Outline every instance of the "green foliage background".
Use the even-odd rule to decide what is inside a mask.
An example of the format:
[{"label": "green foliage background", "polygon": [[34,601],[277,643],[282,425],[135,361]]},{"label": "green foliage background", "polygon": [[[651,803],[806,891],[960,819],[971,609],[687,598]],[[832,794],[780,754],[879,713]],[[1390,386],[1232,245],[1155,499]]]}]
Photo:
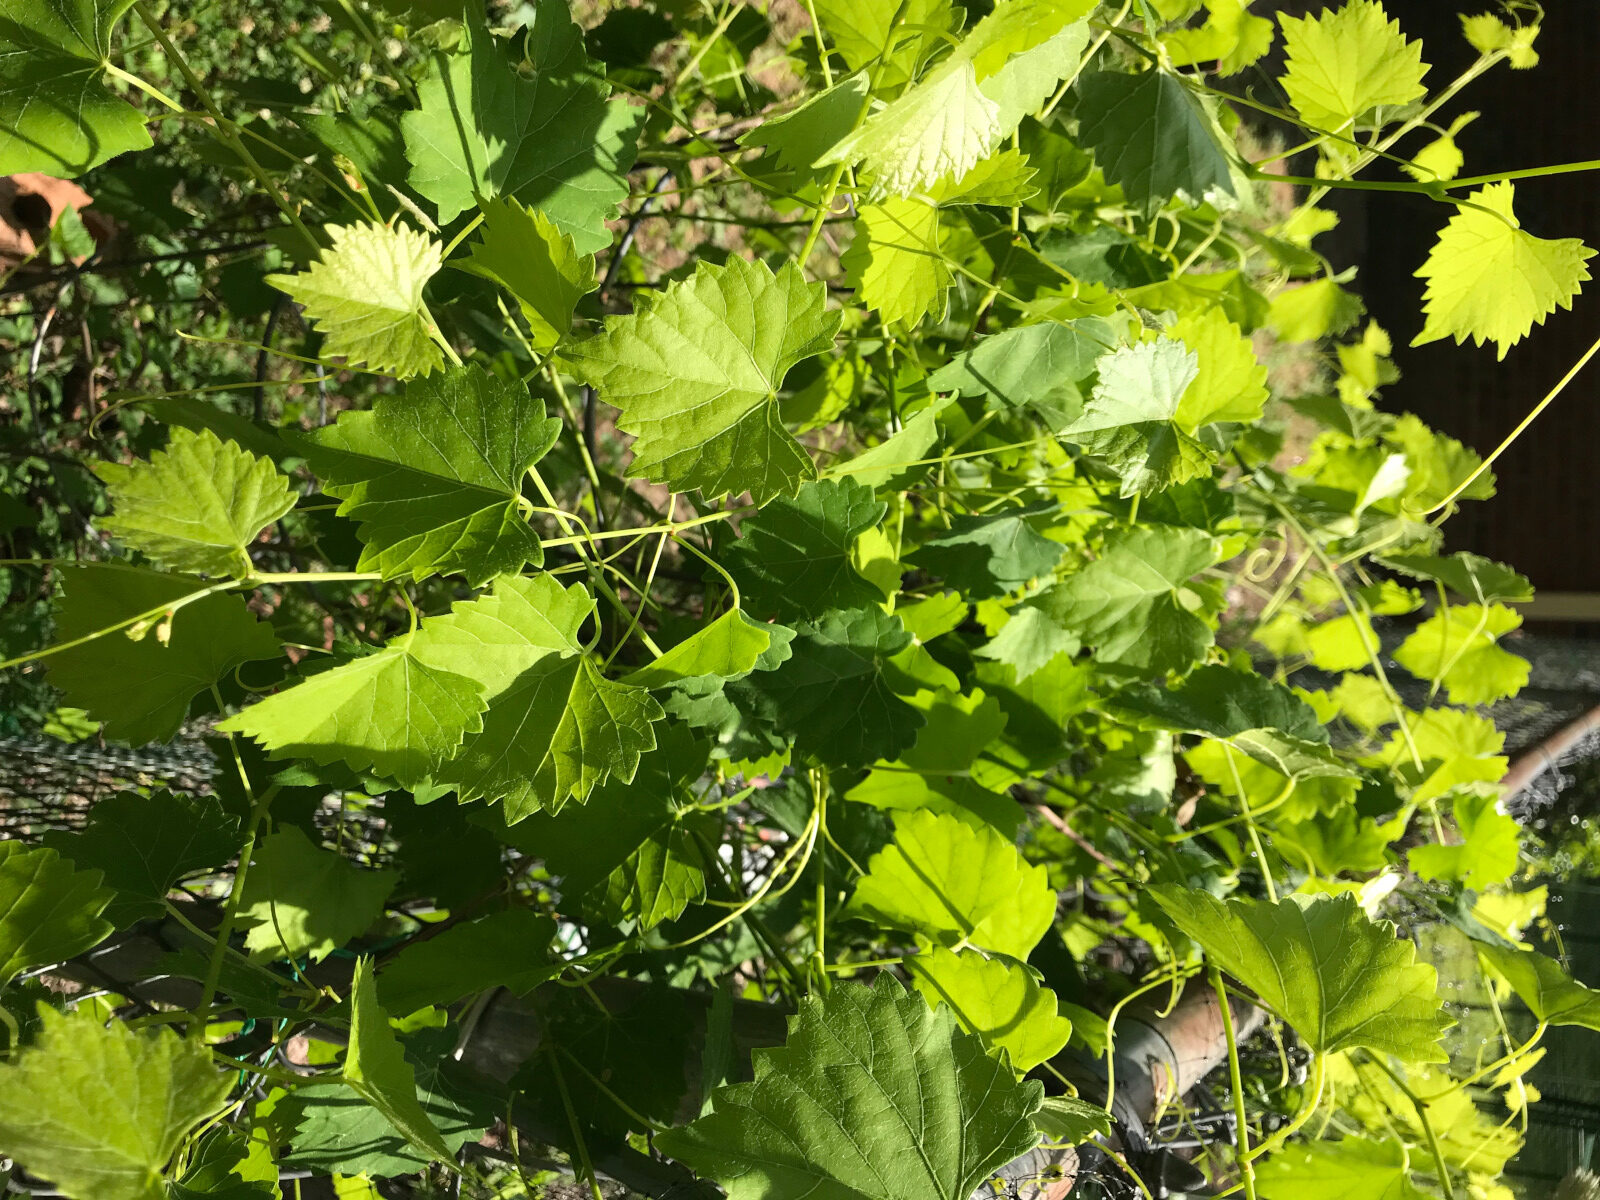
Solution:
[{"label": "green foliage background", "polygon": [[[1534,1094],[1521,1080],[1548,1025],[1600,1026],[1596,996],[1542,952],[1522,830],[1498,806],[1503,743],[1486,710],[1529,678],[1506,642],[1532,589],[1513,568],[1449,549],[1442,526],[1460,504],[1493,496],[1492,461],[1381,403],[1404,359],[1324,252],[1333,188],[1398,187],[1438,204],[1440,237],[1417,252],[1422,335],[1505,352],[1578,294],[1593,250],[1517,222],[1514,180],[1585,165],[1469,177],[1443,110],[1484,71],[1534,68],[1540,10],[1519,0],[1462,19],[1478,61],[1450,82],[1375,0],[1276,22],[1239,0],[1003,0],[967,11],[940,0],[590,7],[336,1],[259,12],[89,0],[0,0],[0,170],[80,178],[94,204],[65,214],[0,285],[0,338],[20,351],[3,434],[6,719],[140,745],[207,737],[221,768],[210,793],[127,792],[95,805],[80,829],[0,843],[0,1152],[79,1200],[294,1195],[293,1172],[332,1177],[341,1195],[531,1194],[542,1162],[660,1192],[711,1181],[737,1200],[810,1196],[962,1200],[1038,1144],[1102,1146],[1111,1186],[1150,1193],[1111,1135],[1112,1085],[1093,1081],[1128,1005],[1191,987],[1252,997],[1270,1013],[1271,1061],[1228,1049],[1228,1080],[1206,1084],[1241,1132],[1199,1156],[1222,1195],[1496,1196]],[[1454,1033],[1419,930],[1494,999],[1493,1028]],[[108,938],[162,951],[78,1000],[57,985]],[[540,1036],[516,1052],[482,1049],[509,996]],[[744,1022],[791,1013],[784,1043],[745,1057]],[[1515,992],[1539,1024],[1519,1042],[1497,1008]]]}]

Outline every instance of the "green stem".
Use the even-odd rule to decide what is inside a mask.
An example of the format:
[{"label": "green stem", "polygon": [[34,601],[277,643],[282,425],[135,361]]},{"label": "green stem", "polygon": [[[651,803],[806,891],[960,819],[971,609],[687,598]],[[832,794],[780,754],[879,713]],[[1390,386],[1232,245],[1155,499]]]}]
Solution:
[{"label": "green stem", "polygon": [[1600,350],[1600,339],[1597,339],[1528,414],[1478,466],[1440,502],[1421,515],[1428,516],[1447,508],[1496,462],[1556,398],[1557,399]]},{"label": "green stem", "polygon": [[1307,1122],[1317,1109],[1326,1085],[1326,1054],[1316,1054],[1313,1058],[1313,1072],[1309,1096],[1293,1119],[1270,1137],[1251,1151],[1249,1157],[1253,1160],[1276,1151]]},{"label": "green stem", "polygon": [[579,1161],[580,1177],[589,1184],[594,1200],[605,1200],[597,1180],[578,1118],[571,1099],[560,1064],[552,1048],[547,1047],[545,1052],[554,1077],[559,1095],[574,1141],[574,1149]]},{"label": "green stem", "polygon": [[161,26],[145,0],[134,0],[133,8],[161,46],[168,59],[178,70],[214,121],[218,136],[240,159],[254,178],[305,241],[307,250],[315,249],[317,242],[287,199],[244,143],[234,123],[223,115],[205,85]]},{"label": "green stem", "polygon": [[107,74],[124,82],[147,94],[172,111],[182,114],[188,112],[181,104],[147,81],[109,62],[105,62],[103,68]]},{"label": "green stem", "polygon": [[[236,922],[250,867],[250,863],[260,831],[267,820],[270,803],[278,788],[275,784],[256,798],[234,735],[230,732],[228,736],[230,750],[246,796],[252,803],[245,840],[240,850],[237,869],[216,935],[199,1001],[195,1007],[187,1035],[192,1039],[201,1040],[206,1026],[205,1016],[210,1010],[219,986],[223,962]],[[220,710],[224,707],[218,689],[213,685],[211,690]]]},{"label": "green stem", "polygon": [[1230,1086],[1236,1124],[1237,1146],[1237,1157],[1242,1176],[1243,1189],[1247,1200],[1257,1200],[1255,1177],[1249,1144],[1249,1132],[1237,1041],[1230,1002],[1220,973],[1215,966],[1208,968],[1208,977],[1217,999],[1227,1047]]},{"label": "green stem", "polygon": [[1436,1134],[1427,1113],[1427,1101],[1421,1099],[1397,1073],[1378,1055],[1369,1053],[1368,1057],[1408,1099],[1413,1107],[1435,1165],[1436,1172],[1446,1200],[1454,1200],[1455,1195],[1452,1181]]}]

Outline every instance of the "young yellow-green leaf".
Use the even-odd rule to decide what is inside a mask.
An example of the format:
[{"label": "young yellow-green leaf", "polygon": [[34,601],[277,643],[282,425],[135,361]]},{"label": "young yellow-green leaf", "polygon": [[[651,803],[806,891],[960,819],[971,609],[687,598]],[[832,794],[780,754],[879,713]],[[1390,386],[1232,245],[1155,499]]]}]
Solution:
[{"label": "young yellow-green leaf", "polygon": [[410,635],[401,635],[383,650],[311,676],[248,707],[218,725],[218,730],[252,736],[277,758],[301,757],[325,766],[341,760],[356,771],[369,771],[409,787],[419,783],[454,754],[465,736],[481,729],[485,699],[476,680],[428,664],[409,647]]},{"label": "young yellow-green leaf", "polygon": [[25,968],[62,961],[94,947],[112,932],[113,925],[99,916],[115,894],[103,885],[101,871],[77,869],[53,849],[28,846],[18,841],[0,841],[0,990]]},{"label": "young yellow-green leaf", "polygon": [[0,1068],[0,1150],[32,1173],[49,1181],[74,1200],[166,1200],[163,1171],[190,1132],[201,1122],[217,1113],[231,1090],[233,1075],[216,1070],[206,1047],[162,1028],[135,1032],[118,1020],[105,1027],[94,1005],[82,1005],[69,1016],[41,1005],[42,1030],[34,1043]]},{"label": "young yellow-green leaf", "polygon": [[544,561],[538,535],[527,522],[531,506],[520,490],[528,470],[552,447],[561,430],[560,420],[545,417],[543,406],[522,384],[505,382],[472,365],[408,384],[402,395],[381,397],[370,412],[344,412],[336,423],[295,439],[331,494],[341,500],[340,514],[357,519],[364,547],[357,569],[420,579],[433,574],[462,574],[473,584]]},{"label": "young yellow-green leaf", "polygon": [[925,719],[895,691],[903,683],[894,661],[912,642],[900,621],[875,604],[863,608],[829,610],[797,628],[788,659],[770,671],[759,671],[737,684],[740,696],[792,738],[797,749],[831,763],[857,765],[896,757],[911,744]]},{"label": "young yellow-green leaf", "polygon": [[34,171],[71,179],[119,154],[148,148],[152,144],[143,113],[105,87],[104,75],[111,51],[111,30],[130,6],[120,0],[0,0],[0,176]]},{"label": "young yellow-green leaf", "polygon": [[1130,200],[1146,208],[1159,207],[1177,196],[1191,206],[1237,195],[1228,145],[1212,110],[1181,78],[1158,68],[1135,75],[1109,71],[1094,72],[1079,79],[1079,137],[1111,182],[1120,185]]},{"label": "young yellow-green leaf", "polygon": [[61,643],[89,637],[117,623],[156,609],[143,625],[120,629],[49,656],[50,678],[69,703],[104,723],[106,737],[135,744],[165,740],[177,732],[187,715],[192,697],[225,677],[240,663],[278,657],[279,645],[269,626],[256,620],[239,595],[215,594],[180,607],[167,623],[161,609],[206,587],[202,580],[113,564],[59,566],[63,590],[56,610],[56,637]]},{"label": "young yellow-green leaf", "polygon": [[755,670],[763,655],[777,650],[776,659],[767,669],[787,659],[794,631],[784,626],[767,624],[754,620],[741,608],[725,613],[664,653],[652,662],[626,676],[623,682],[637,686],[654,689],[690,680],[709,679],[739,679]]},{"label": "young yellow-green leaf", "polygon": [[416,1077],[388,1023],[387,1015],[376,1000],[371,958],[357,959],[350,998],[350,1040],[342,1074],[345,1083],[378,1111],[412,1144],[435,1161],[454,1163],[454,1155],[417,1100]]},{"label": "young yellow-green leaf", "polygon": [[1402,167],[1409,175],[1421,182],[1436,180],[1446,181],[1456,178],[1464,164],[1465,158],[1455,139],[1458,134],[1482,114],[1475,111],[1459,114],[1437,138],[1412,155],[1411,161]]},{"label": "young yellow-green leaf", "polygon": [[605,678],[577,637],[595,603],[580,583],[565,589],[549,574],[529,578],[503,576],[488,595],[456,604],[450,614],[427,621],[411,643],[411,651],[437,669],[474,680],[489,701],[480,730],[474,729],[451,759],[434,770],[435,781],[455,787],[460,801],[478,798],[502,802],[509,823],[541,808],[556,811],[571,798],[583,802],[595,786],[610,776],[631,781],[640,755],[656,746],[652,724],[666,714],[645,688]]},{"label": "young yellow-green leaf", "polygon": [[1015,207],[1026,203],[1037,195],[1038,190],[1032,181],[1038,173],[1021,150],[1015,147],[1009,147],[989,156],[959,177],[948,177],[935,185],[931,195],[941,207],[969,204]]},{"label": "young yellow-green leaf", "polygon": [[[1056,1145],[1079,1145],[1097,1135],[1108,1137],[1111,1132],[1110,1114],[1104,1109],[1075,1097],[1048,1096],[1033,1120],[1046,1142]],[[1070,1005],[1083,1014],[1089,1010]]]},{"label": "young yellow-green leaf", "polygon": [[1481,959],[1507,982],[1538,1020],[1553,1025],[1577,1026],[1600,1031],[1600,992],[1574,980],[1556,960],[1538,952],[1478,942],[1476,948]]},{"label": "young yellow-green leaf", "polygon": [[1044,1097],[1040,1083],[1016,1080],[1006,1066],[987,1054],[979,1037],[959,1031],[948,1008],[932,1009],[883,972],[872,986],[838,983],[826,996],[804,998],[783,1046],[754,1052],[754,1081],[720,1088],[711,1097],[711,1111],[686,1127],[658,1135],[657,1145],[698,1172],[722,1184],[731,1200],[968,1200],[992,1172],[1037,1144],[1032,1120]]},{"label": "young yellow-green leaf", "polygon": [[429,1005],[443,1007],[472,994],[503,987],[520,996],[561,971],[561,961],[548,953],[556,931],[554,921],[521,907],[502,910],[477,920],[453,926],[426,940],[416,940],[403,947],[377,976],[378,999],[386,1010],[401,1017]]},{"label": "young yellow-green leaf", "polygon": [[1376,1139],[1364,1136],[1351,1136],[1339,1140],[1296,1143],[1282,1147],[1255,1168],[1258,1194],[1266,1200],[1370,1200],[1425,1200],[1426,1195],[1410,1182],[1405,1145],[1393,1138]]},{"label": "young yellow-green leaf", "polygon": [[796,264],[787,262],[775,276],[764,264],[733,258],[721,267],[702,263],[690,279],[675,283],[651,300],[641,295],[636,313],[609,320],[605,332],[565,351],[574,371],[621,411],[618,427],[637,436],[629,472],[681,491],[699,489],[707,501],[748,490],[759,505],[817,476],[810,455],[781,424],[776,394],[791,366],[830,349],[841,315],[827,312],[825,285],[806,282]]},{"label": "young yellow-green leaf", "polygon": [[947,292],[954,279],[939,249],[939,208],[925,200],[888,197],[882,203],[860,206],[853,241],[840,259],[850,285],[856,288],[859,299],[886,323],[910,329],[930,315],[937,321],[944,319]]},{"label": "young yellow-green leaf", "polygon": [[1015,847],[992,828],[975,826],[953,816],[922,811],[896,814],[894,840],[871,858],[846,911],[891,928],[920,934],[941,945],[968,944],[1024,961],[1055,919],[1056,897],[1044,866],[1027,864]]},{"label": "young yellow-green leaf", "polygon": [[1445,1062],[1438,1040],[1452,1022],[1442,1011],[1434,967],[1416,961],[1416,945],[1395,935],[1394,926],[1369,920],[1352,895],[1315,898],[1293,895],[1273,903],[1234,898],[1225,902],[1203,891],[1166,884],[1152,886],[1148,891],[1184,934],[1196,941],[1212,963],[1255,992],[1262,1003],[1291,1025],[1314,1053],[1329,1053],[1357,1047],[1393,1054],[1407,1062]]},{"label": "young yellow-green leaf", "polygon": [[572,237],[564,232],[545,214],[506,197],[484,203],[482,233],[463,267],[501,285],[515,297],[531,329],[531,344],[540,354],[548,354],[570,331],[573,312],[579,300],[597,287],[593,254],[580,255]]},{"label": "young yellow-green leaf", "polygon": [[1378,0],[1351,0],[1335,12],[1304,18],[1280,15],[1288,64],[1280,82],[1296,111],[1309,126],[1332,131],[1343,130],[1376,106],[1391,108],[1405,105],[1425,94],[1424,78],[1429,68],[1422,61],[1422,43],[1405,39],[1397,21],[1391,21]]},{"label": "young yellow-green leaf", "polygon": [[1520,860],[1521,830],[1517,822],[1499,809],[1498,800],[1493,794],[1468,794],[1455,797],[1452,810],[1455,824],[1461,838],[1459,843],[1435,843],[1415,847],[1409,851],[1407,861],[1410,868],[1423,879],[1457,881],[1479,893],[1508,880],[1515,871]]},{"label": "young yellow-green leaf", "polygon": [[392,227],[369,223],[326,228],[333,245],[305,270],[293,275],[270,274],[266,280],[303,307],[305,317],[325,336],[325,354],[346,357],[347,363],[403,378],[427,374],[443,365],[443,353],[432,337],[433,327],[422,295],[424,286],[442,265],[442,248],[426,236],[400,224]]},{"label": "young yellow-green leaf", "polygon": [[1461,207],[1441,232],[1438,242],[1416,275],[1427,282],[1424,305],[1427,322],[1412,343],[1413,347],[1452,336],[1459,346],[1470,337],[1477,346],[1493,341],[1500,359],[1552,313],[1568,307],[1590,275],[1585,263],[1595,252],[1577,238],[1541,239],[1521,228],[1513,210],[1515,190],[1511,182],[1486,185],[1468,198],[1475,207]]},{"label": "young yellow-green leaf", "polygon": [[1451,704],[1466,705],[1490,703],[1516,694],[1527,684],[1531,669],[1528,661],[1501,648],[1498,639],[1521,626],[1521,614],[1505,606],[1469,604],[1438,611],[1415,630],[1395,652],[1394,660],[1418,678],[1446,687]]},{"label": "young yellow-green leaf", "polygon": [[1216,60],[1219,75],[1235,75],[1270,52],[1276,30],[1269,18],[1252,15],[1248,10],[1252,0],[1206,0],[1207,20],[1199,28],[1178,30],[1162,35],[1161,40],[1175,66],[1190,66]]},{"label": "young yellow-green leaf", "polygon": [[1267,369],[1257,358],[1252,343],[1219,307],[1180,317],[1168,331],[1170,336],[1186,345],[1197,357],[1197,373],[1181,396],[1174,418],[1180,429],[1192,434],[1204,425],[1221,422],[1254,423],[1261,418],[1267,398]]},{"label": "young yellow-green leaf", "polygon": [[383,904],[398,882],[398,874],[393,870],[361,868],[335,852],[315,845],[297,826],[284,825],[257,845],[240,900],[240,918],[247,930],[246,948],[271,958],[307,956],[317,962],[362,934],[383,914]]},{"label": "young yellow-green leaf", "polygon": [[890,95],[914,79],[921,64],[945,43],[939,32],[960,33],[963,12],[946,0],[908,0],[898,23],[893,22],[899,10],[898,0],[816,0],[816,12],[834,48],[853,72],[882,62],[879,88]]},{"label": "young yellow-green leaf", "polygon": [[1539,54],[1532,47],[1540,31],[1539,24],[1511,26],[1491,12],[1476,15],[1460,14],[1463,33],[1470,44],[1482,54],[1505,53],[1511,69],[1530,69],[1539,63]]},{"label": "young yellow-green leaf", "polygon": [[876,498],[873,488],[846,478],[814,481],[803,486],[792,499],[775,500],[741,526],[741,537],[728,554],[728,563],[751,609],[759,616],[815,617],[830,609],[880,604],[884,595],[856,571],[851,556],[859,537],[880,525],[887,506]]},{"label": "young yellow-green leaf", "polygon": [[483,198],[513,195],[541,211],[587,255],[610,245],[612,237],[605,224],[627,193],[626,173],[631,167],[645,110],[621,100],[608,100],[609,88],[586,62],[582,35],[564,4],[537,5],[525,35],[504,43],[490,32],[480,14],[466,19],[458,53],[437,56],[419,91],[421,107],[401,117],[411,186],[437,206],[441,222],[448,222]]},{"label": "young yellow-green leaf", "polygon": [[906,961],[916,987],[931,1005],[947,1004],[965,1029],[980,1036],[992,1050],[1005,1050],[1015,1071],[1022,1074],[1059,1053],[1071,1036],[1072,1022],[1058,1013],[1055,993],[1037,982],[1027,967],[1017,962],[988,957],[970,948],[956,953],[939,946],[928,954],[920,954]]},{"label": "young yellow-green leaf", "polygon": [[907,197],[932,188],[947,176],[957,180],[999,148],[999,143],[1047,98],[1054,84],[1074,69],[1088,30],[1078,22],[1092,6],[1084,0],[1002,0],[938,67],[876,112],[817,160],[819,164],[861,164],[874,201],[889,195]]},{"label": "young yellow-green leaf", "polygon": [[1286,288],[1274,296],[1267,321],[1282,342],[1308,342],[1343,333],[1360,319],[1366,308],[1360,298],[1342,288],[1331,278],[1325,277]]},{"label": "young yellow-green leaf", "polygon": [[288,480],[269,459],[250,454],[233,441],[224,442],[209,430],[197,432],[174,426],[167,448],[152,455],[148,463],[120,464],[105,462],[95,464],[95,473],[107,483],[113,514],[101,522],[101,527],[168,570],[243,578],[253,567],[246,549],[263,529],[294,508],[295,496]]}]

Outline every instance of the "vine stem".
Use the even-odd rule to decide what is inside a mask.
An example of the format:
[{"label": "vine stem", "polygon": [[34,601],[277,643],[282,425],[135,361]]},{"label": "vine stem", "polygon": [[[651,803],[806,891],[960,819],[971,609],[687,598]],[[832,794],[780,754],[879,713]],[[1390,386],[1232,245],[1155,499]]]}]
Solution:
[{"label": "vine stem", "polygon": [[1214,965],[1208,968],[1208,977],[1217,999],[1226,1042],[1231,1093],[1236,1124],[1237,1157],[1242,1176],[1243,1189],[1247,1200],[1257,1200],[1254,1168],[1250,1151],[1248,1125],[1236,1034],[1229,1000],[1220,972]]},{"label": "vine stem", "polygon": [[555,1080],[560,1099],[574,1139],[574,1149],[578,1157],[582,1177],[589,1185],[594,1200],[604,1200],[593,1166],[577,1115],[569,1093],[561,1066],[553,1050],[547,1047],[545,1052]]},{"label": "vine stem", "polygon": [[1326,1084],[1326,1054],[1314,1055],[1312,1085],[1309,1096],[1293,1119],[1250,1152],[1249,1157],[1252,1161],[1277,1150],[1310,1119],[1319,1106]]},{"label": "vine stem", "polygon": [[1506,452],[1527,429],[1564,391],[1600,350],[1600,339],[1597,339],[1527,415],[1479,465],[1439,503],[1424,512],[1422,516],[1429,516],[1449,507]]},{"label": "vine stem", "polygon": [[1398,1090],[1402,1092],[1411,1103],[1423,1132],[1446,1200],[1456,1200],[1453,1184],[1436,1134],[1427,1113],[1428,1101],[1420,1098],[1398,1074],[1378,1055],[1369,1053],[1368,1058],[1388,1077]]},{"label": "vine stem", "polygon": [[[816,214],[797,260],[797,268],[803,271],[830,213],[849,163],[841,162],[836,165],[827,182],[818,203]],[[876,92],[888,62],[890,49],[909,4],[909,0],[901,0],[888,25],[884,46],[872,73],[867,93],[846,137],[853,135],[861,126],[871,110],[872,95]]]},{"label": "vine stem", "polygon": [[[219,986],[222,966],[235,925],[249,871],[251,859],[261,830],[267,819],[270,803],[278,788],[274,784],[257,797],[238,749],[236,737],[230,732],[228,736],[230,750],[245,793],[252,803],[245,840],[239,852],[238,866],[216,935],[201,994],[188,1029],[189,1039],[202,1040],[206,1025],[205,1016],[210,1010]],[[219,709],[224,707],[220,693],[214,683],[211,690]]]},{"label": "vine stem", "polygon": [[317,242],[298,214],[242,140],[234,123],[223,115],[209,91],[163,28],[145,0],[134,0],[133,7],[142,22],[151,32],[172,64],[177,68],[213,120],[220,139],[230,147],[298,233],[305,239],[308,249],[316,246]]}]

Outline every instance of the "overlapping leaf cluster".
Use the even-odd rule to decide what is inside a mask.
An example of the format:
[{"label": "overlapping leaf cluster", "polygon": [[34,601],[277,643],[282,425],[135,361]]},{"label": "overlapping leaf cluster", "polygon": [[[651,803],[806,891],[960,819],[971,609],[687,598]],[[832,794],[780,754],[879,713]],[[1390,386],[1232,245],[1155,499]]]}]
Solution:
[{"label": "overlapping leaf cluster", "polygon": [[[1210,975],[1271,1012],[1311,1055],[1317,1073],[1263,1162],[1227,1152],[1210,1165],[1263,1195],[1448,1194],[1453,1180],[1482,1190],[1514,1145],[1446,1157],[1426,1114],[1360,1108],[1351,1079],[1445,1080],[1450,1039],[1434,972],[1391,921],[1449,910],[1540,1023],[1600,1026],[1593,994],[1517,936],[1520,830],[1495,804],[1506,759],[1487,708],[1529,680],[1511,641],[1531,588],[1513,569],[1448,547],[1435,517],[1494,491],[1478,455],[1382,402],[1398,356],[1315,244],[1337,222],[1319,194],[1396,155],[1441,213],[1437,245],[1418,251],[1423,333],[1508,351],[1579,292],[1592,250],[1522,229],[1510,180],[1453,189],[1464,156],[1435,120],[1424,50],[1373,0],[1275,24],[1240,0],[1001,0],[981,18],[941,0],[823,2],[787,42],[751,7],[700,15],[617,6],[586,32],[558,0],[503,12],[473,4],[384,5],[383,27],[411,39],[387,91],[334,80],[262,165],[278,129],[211,129],[283,208],[268,285],[299,313],[297,355],[336,402],[329,421],[256,422],[225,408],[154,407],[143,455],[101,464],[114,554],[56,568],[55,642],[28,657],[116,743],[209,735],[221,761],[212,793],[125,792],[43,845],[0,842],[0,985],[18,1044],[0,1070],[0,1150],[71,1197],[276,1196],[281,1168],[342,1177],[461,1176],[462,1194],[502,1195],[491,1123],[506,1118],[586,1171],[682,1187],[664,1155],[743,1198],[961,1199],[1042,1142],[1108,1134],[1095,1060],[1116,1050],[1107,1018],[1135,989]],[[0,4],[0,60],[25,64],[0,87],[0,169],[79,171],[149,141],[137,110],[109,90],[118,4]],[[36,1024],[16,977],[91,952],[115,931],[158,938],[164,957],[124,990],[157,1017],[131,1021],[50,995]],[[1217,85],[1273,48],[1312,189],[1285,207],[1236,134],[1244,114]],[[1532,66],[1535,28],[1480,14],[1463,25],[1482,69]],[[1283,1143],[1324,1104],[1341,1104],[1388,1140]],[[476,1040],[490,1003],[509,993],[538,1037]],[[1308,389],[1268,373],[1271,346],[1308,364]],[[167,55],[181,53],[158,14],[136,7]],[[293,1035],[317,1049],[281,1067]]]}]

